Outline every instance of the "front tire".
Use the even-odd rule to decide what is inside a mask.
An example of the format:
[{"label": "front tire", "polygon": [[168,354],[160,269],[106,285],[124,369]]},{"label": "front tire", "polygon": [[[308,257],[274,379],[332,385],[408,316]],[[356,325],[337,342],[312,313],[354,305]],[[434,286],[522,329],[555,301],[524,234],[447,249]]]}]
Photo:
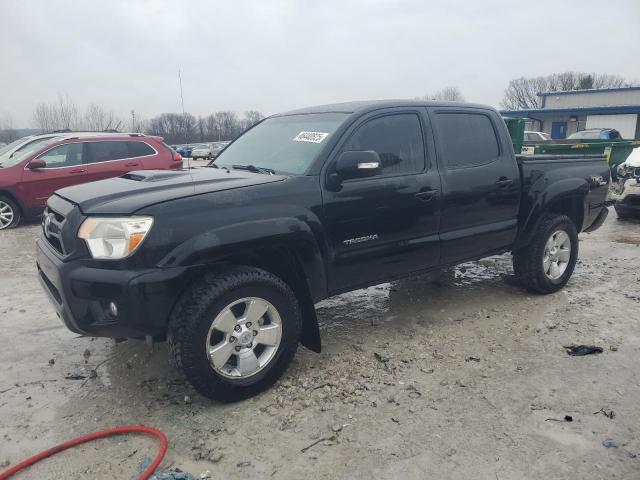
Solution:
[{"label": "front tire", "polygon": [[273,385],[286,369],[295,355],[300,338],[301,322],[299,305],[291,289],[279,278],[261,269],[245,267],[236,267],[217,274],[209,274],[183,294],[173,312],[169,324],[168,343],[177,365],[197,391],[206,397],[224,402],[238,401],[255,395]]},{"label": "front tire", "polygon": [[564,287],[572,275],[577,260],[579,244],[577,232],[573,221],[565,215],[559,214],[546,214],[539,223],[537,230],[529,245],[513,253],[513,262],[514,272],[519,283],[532,292],[547,294],[555,292]]},{"label": "front tire", "polygon": [[21,223],[21,212],[17,204],[11,199],[5,196],[0,196],[0,230],[15,228]]}]

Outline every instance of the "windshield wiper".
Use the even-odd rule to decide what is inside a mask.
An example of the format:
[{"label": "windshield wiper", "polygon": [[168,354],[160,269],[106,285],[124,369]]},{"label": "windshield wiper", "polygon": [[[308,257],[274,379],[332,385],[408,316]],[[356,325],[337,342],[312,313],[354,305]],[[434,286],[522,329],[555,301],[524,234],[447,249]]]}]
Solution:
[{"label": "windshield wiper", "polygon": [[205,167],[210,168],[223,169],[227,171],[228,174],[231,171],[225,166],[219,166],[211,161],[209,164],[205,165]]},{"label": "windshield wiper", "polygon": [[235,164],[231,166],[233,167],[232,168],[236,169],[249,171],[255,173],[259,173],[272,175],[275,174],[275,170],[267,168],[254,166],[255,165],[243,165]]}]

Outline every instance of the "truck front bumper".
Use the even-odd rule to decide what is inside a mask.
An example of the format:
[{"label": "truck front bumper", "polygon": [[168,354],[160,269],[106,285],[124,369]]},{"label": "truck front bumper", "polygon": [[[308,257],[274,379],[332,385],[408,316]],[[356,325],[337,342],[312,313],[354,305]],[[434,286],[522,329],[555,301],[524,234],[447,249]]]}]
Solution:
[{"label": "truck front bumper", "polygon": [[37,240],[37,266],[40,283],[47,294],[57,314],[70,330],[81,335],[116,338],[151,336],[158,337],[164,336],[170,313],[181,292],[188,283],[190,275],[187,268],[149,269],[138,271],[116,270],[95,268],[91,260],[86,259],[63,262],[54,253],[45,241]]}]

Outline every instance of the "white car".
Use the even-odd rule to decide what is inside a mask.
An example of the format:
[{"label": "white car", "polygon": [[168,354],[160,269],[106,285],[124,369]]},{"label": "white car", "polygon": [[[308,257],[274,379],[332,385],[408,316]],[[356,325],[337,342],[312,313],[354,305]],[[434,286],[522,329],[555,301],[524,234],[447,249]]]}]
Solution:
[{"label": "white car", "polygon": [[192,150],[191,154],[191,158],[194,159],[200,158],[209,159],[214,158],[214,148],[209,144],[197,144]]},{"label": "white car", "polygon": [[33,135],[20,138],[0,148],[0,164],[11,157],[18,152],[25,153],[36,149],[41,142],[61,135],[59,134],[45,134],[41,135]]},{"label": "white car", "polygon": [[544,132],[534,131],[525,131],[524,134],[524,141],[527,142],[536,142],[547,141],[551,140],[551,139],[550,135]]}]

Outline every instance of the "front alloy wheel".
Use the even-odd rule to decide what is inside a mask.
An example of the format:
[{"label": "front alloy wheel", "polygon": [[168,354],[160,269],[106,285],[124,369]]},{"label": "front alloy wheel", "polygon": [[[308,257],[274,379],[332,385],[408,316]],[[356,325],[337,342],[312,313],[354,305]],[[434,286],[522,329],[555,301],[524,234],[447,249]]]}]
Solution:
[{"label": "front alloy wheel", "polygon": [[20,211],[15,203],[10,199],[6,197],[0,196],[0,230],[12,228],[17,226],[20,222],[21,216]]},{"label": "front alloy wheel", "polygon": [[254,375],[263,369],[273,358],[280,344],[282,333],[282,326],[280,316],[276,308],[269,302],[261,298],[253,297],[240,299],[226,306],[214,319],[208,333],[207,344],[208,357],[213,369],[222,376],[230,378],[244,378]]},{"label": "front alloy wheel", "polygon": [[296,296],[287,284],[271,273],[258,268],[242,266],[226,267],[217,273],[208,273],[183,294],[172,313],[168,330],[168,344],[176,363],[193,386],[206,397],[226,402],[235,401],[250,397],[268,388],[283,374],[295,354],[300,338],[301,324],[300,307]]}]

